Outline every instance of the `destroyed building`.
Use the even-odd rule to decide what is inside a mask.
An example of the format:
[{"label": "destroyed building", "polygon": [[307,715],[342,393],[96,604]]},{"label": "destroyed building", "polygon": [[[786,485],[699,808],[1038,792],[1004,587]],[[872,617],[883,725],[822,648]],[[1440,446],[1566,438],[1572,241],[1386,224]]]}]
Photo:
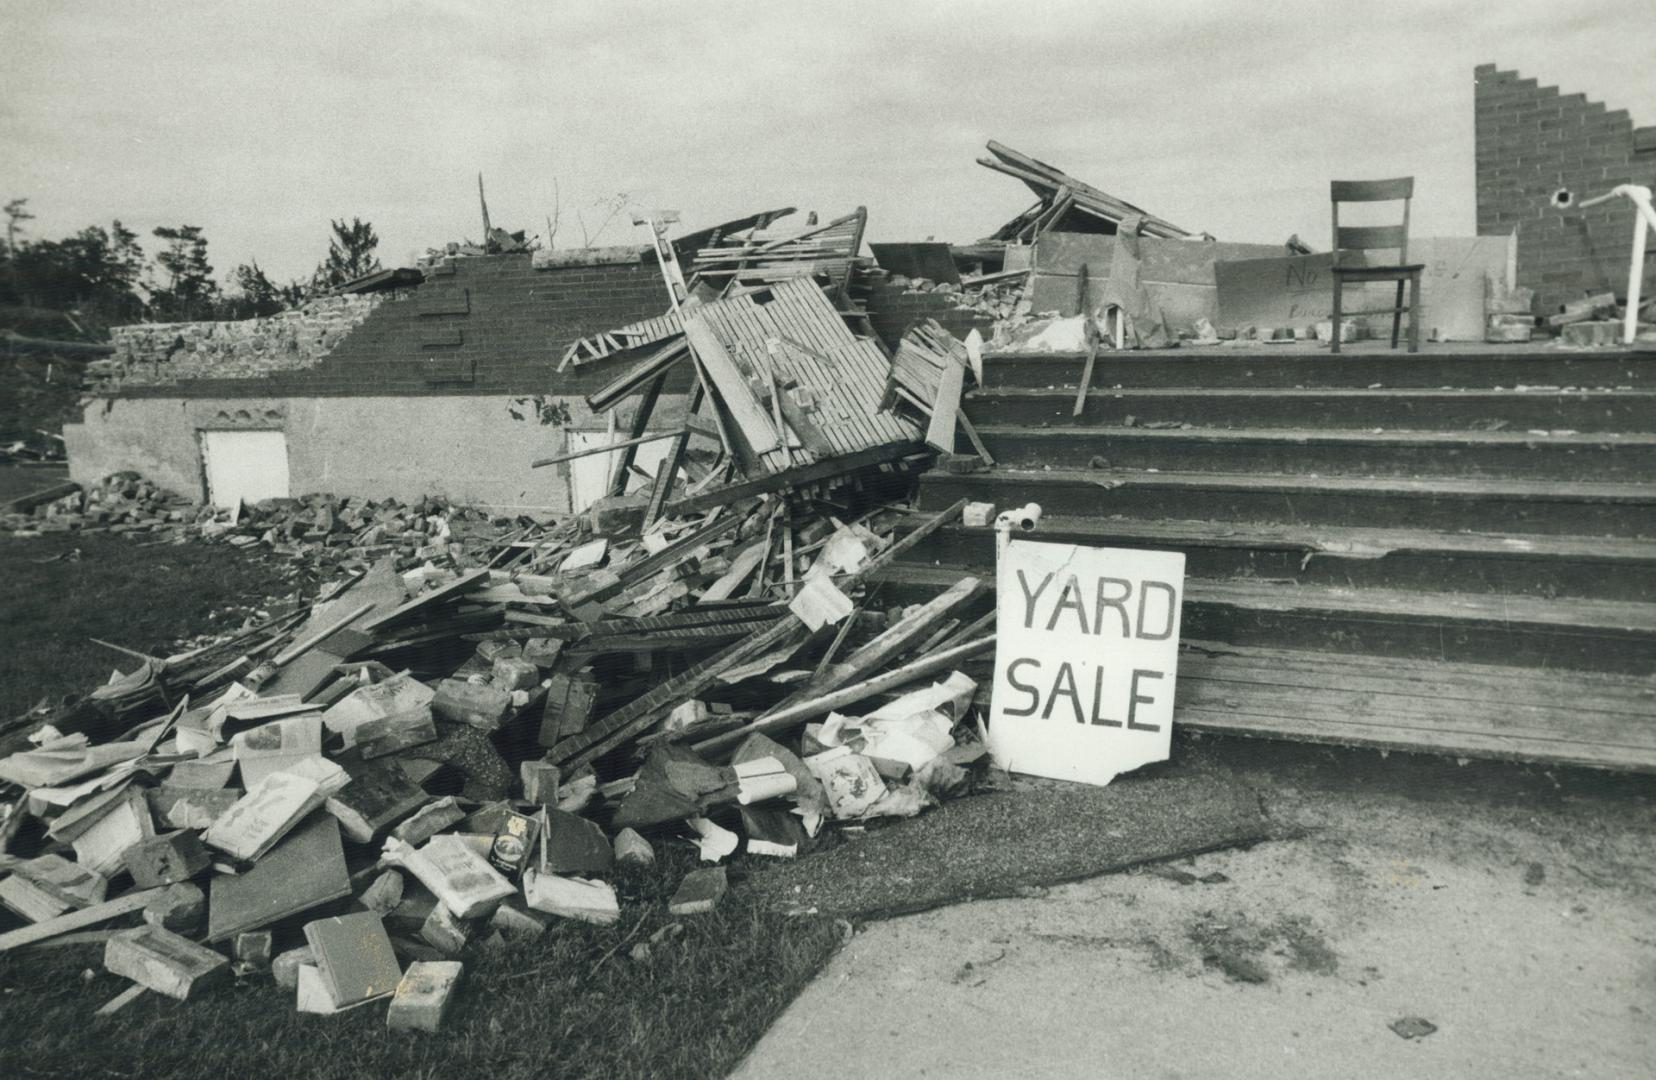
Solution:
[{"label": "destroyed building", "polygon": [[[314,604],[169,657],[148,657],[81,698],[43,705],[6,729],[0,837],[28,833],[38,849],[0,880],[0,898],[30,924],[0,935],[0,952],[144,912],[146,924],[109,935],[105,966],[149,991],[185,998],[237,966],[291,980],[299,1009],[321,1013],[391,996],[390,1025],[436,1027],[472,941],[540,933],[550,917],[614,924],[622,903],[608,876],[667,842],[693,844],[701,861],[796,856],[874,818],[910,816],[970,789],[995,748],[996,570],[1014,539],[1171,556],[1161,625],[1136,630],[1177,658],[1160,699],[1133,680],[1124,715],[1101,710],[1104,660],[1086,713],[1073,674],[1052,679],[1042,715],[1071,730],[1122,728],[1172,734],[1133,723],[1133,708],[1153,701],[1184,730],[1641,771],[1656,769],[1648,706],[1656,630],[1656,409],[1650,340],[1605,336],[1641,322],[1628,295],[1573,297],[1551,311],[1523,281],[1523,231],[1408,241],[1424,280],[1425,350],[1396,349],[1394,320],[1333,319],[1332,255],[1295,243],[1234,244],[1189,231],[1018,151],[994,142],[982,164],[1029,187],[1036,204],[976,244],[863,243],[863,210],[822,221],[779,209],[672,239],[669,215],[640,215],[652,243],[602,251],[477,253],[372,276],[303,310],[251,324],[129,328],[99,369],[104,387],[67,438],[80,491],[38,502],[18,527],[113,528],[180,542],[196,536],[328,556],[343,573]],[[1056,585],[1047,630],[1073,618],[1081,648],[1125,648],[1129,604],[1099,586]],[[687,875],[669,905],[676,916],[711,910],[728,885],[717,869]],[[157,489],[224,505],[189,514]],[[492,508],[470,518],[430,494]]]}]

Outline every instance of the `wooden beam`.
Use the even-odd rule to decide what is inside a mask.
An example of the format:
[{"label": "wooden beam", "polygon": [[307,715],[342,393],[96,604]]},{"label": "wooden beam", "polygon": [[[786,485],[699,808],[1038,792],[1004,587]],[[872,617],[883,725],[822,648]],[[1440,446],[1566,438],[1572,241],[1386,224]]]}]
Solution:
[{"label": "wooden beam", "polygon": [[0,953],[73,931],[84,929],[141,909],[161,888],[153,888],[133,892],[117,898],[0,935]]},{"label": "wooden beam", "polygon": [[819,461],[679,500],[667,506],[667,514],[675,516],[694,513],[747,498],[836,478],[864,468],[884,464],[920,453],[929,453],[920,443],[898,441],[851,454]]},{"label": "wooden beam", "polygon": [[[664,371],[648,384],[640,399],[631,424],[630,439],[635,440],[645,435],[649,422],[669,375]],[[633,442],[623,450],[610,479],[609,494],[613,496],[624,495],[639,443]],[[680,436],[688,435],[687,428]]]},{"label": "wooden beam", "polygon": [[549,458],[535,460],[531,464],[531,468],[539,468],[642,444],[678,436],[685,433],[683,429],[678,429],[651,433],[622,442],[592,447]]}]

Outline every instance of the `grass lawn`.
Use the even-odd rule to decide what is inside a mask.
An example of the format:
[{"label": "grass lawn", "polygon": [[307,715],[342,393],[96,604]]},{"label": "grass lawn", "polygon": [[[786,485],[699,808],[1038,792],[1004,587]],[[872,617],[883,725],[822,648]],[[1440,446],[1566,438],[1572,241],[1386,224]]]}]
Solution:
[{"label": "grass lawn", "polygon": [[[93,1011],[130,984],[102,971],[101,948],[89,945],[33,950],[0,959],[0,1076],[177,1078],[278,1077],[464,1077],[635,1080],[724,1076],[837,948],[838,932],[826,917],[785,917],[734,891],[714,913],[673,920],[665,903],[695,858],[687,844],[658,845],[659,862],[653,870],[614,879],[622,899],[622,921],[608,928],[557,919],[541,939],[494,953],[475,944],[464,957],[466,970],[443,1031],[434,1035],[387,1032],[383,1001],[340,1015],[321,1017],[295,1013],[293,992],[279,988],[267,974],[207,992],[198,1001],[178,1002],[150,993],[108,1019],[94,1020]],[[650,948],[648,959],[633,959],[632,947],[674,921],[683,932]]]},{"label": "grass lawn", "polygon": [[239,627],[243,615],[208,617],[216,611],[236,605],[265,605],[295,591],[289,566],[277,560],[223,546],[151,544],[105,533],[71,534],[0,540],[0,717],[17,716],[47,695],[85,692],[107,678],[114,667],[130,670],[136,661],[90,642],[95,637],[137,651],[155,652],[178,639],[220,627]]},{"label": "grass lawn", "polygon": [[[716,913],[684,919],[682,933],[651,948],[648,961],[633,960],[630,950],[670,922],[665,903],[696,858],[688,843],[659,841],[657,868],[615,880],[623,901],[621,923],[604,929],[558,919],[538,941],[495,954],[474,945],[447,1029],[434,1037],[387,1033],[382,1002],[333,1018],[295,1014],[294,997],[264,974],[182,1004],[149,993],[110,1019],[94,1020],[94,1010],[130,984],[103,971],[101,945],[38,948],[0,957],[0,1077],[125,1077],[162,1078],[419,1076],[424,1077],[715,1077],[725,1075],[833,952],[839,936],[831,919],[781,915],[746,890],[734,889]],[[93,636],[142,651],[212,627],[211,611],[293,589],[281,563],[224,546],[142,546],[105,533],[0,540],[0,716],[16,715],[48,693],[82,692],[131,661],[87,641]],[[289,927],[285,947],[304,944],[297,930]],[[0,911],[0,929],[15,925]]]}]

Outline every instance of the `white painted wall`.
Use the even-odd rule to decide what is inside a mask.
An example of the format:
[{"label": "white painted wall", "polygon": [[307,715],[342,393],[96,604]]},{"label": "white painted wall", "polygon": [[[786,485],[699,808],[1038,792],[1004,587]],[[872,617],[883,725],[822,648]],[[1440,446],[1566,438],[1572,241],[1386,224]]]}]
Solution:
[{"label": "white painted wall", "polygon": [[252,504],[268,498],[284,498],[290,496],[287,434],[278,430],[207,430],[200,433],[203,463],[206,479],[208,501],[215,506],[235,508],[243,503]]}]

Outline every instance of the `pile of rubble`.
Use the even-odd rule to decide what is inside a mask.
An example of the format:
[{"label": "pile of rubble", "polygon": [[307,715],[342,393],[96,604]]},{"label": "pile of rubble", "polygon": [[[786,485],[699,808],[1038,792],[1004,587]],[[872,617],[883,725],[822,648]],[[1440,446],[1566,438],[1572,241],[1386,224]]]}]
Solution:
[{"label": "pile of rubble", "polygon": [[453,506],[443,497],[427,497],[411,504],[392,499],[370,500],[322,494],[265,500],[233,509],[197,505],[130,471],[113,474],[88,489],[69,482],[13,502],[0,517],[0,533],[23,538],[52,533],[118,533],[155,543],[218,542],[246,548],[261,546],[273,553],[323,568],[393,557],[401,570],[428,560],[450,558],[459,566],[483,566],[515,542],[531,543],[555,534],[557,528],[529,517],[500,515],[476,508]]},{"label": "pile of rubble", "polygon": [[[329,1013],[388,997],[390,1027],[437,1028],[470,947],[537,936],[555,919],[615,923],[622,903],[610,881],[618,866],[653,862],[660,845],[689,841],[708,865],[686,876],[669,906],[676,916],[712,910],[727,887],[723,863],[737,855],[791,858],[822,842],[835,826],[912,814],[968,787],[983,750],[969,719],[976,686],[959,666],[993,648],[983,583],[972,576],[909,610],[881,607],[879,571],[962,509],[923,519],[854,484],[836,483],[735,499],[694,515],[662,515],[646,528],[640,500],[623,496],[529,538],[485,544],[492,565],[474,565],[453,516],[408,538],[372,507],[301,501],[279,527],[260,519],[244,537],[384,552],[372,566],[341,577],[311,608],[171,657],[150,657],[79,699],[0,725],[0,900],[23,924],[0,934],[0,953],[67,939],[102,942],[106,969],[134,981],[104,1012],[150,991],[188,999],[227,979],[275,977],[305,1012]],[[191,513],[131,477],[84,500],[113,525],[131,524],[129,505],[192,528]]]}]

